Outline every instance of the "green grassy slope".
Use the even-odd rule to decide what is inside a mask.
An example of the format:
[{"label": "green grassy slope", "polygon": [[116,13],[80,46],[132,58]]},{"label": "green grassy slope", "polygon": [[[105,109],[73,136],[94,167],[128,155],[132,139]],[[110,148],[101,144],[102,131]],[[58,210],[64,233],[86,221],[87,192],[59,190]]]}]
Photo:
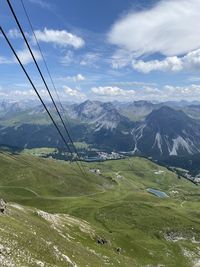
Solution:
[{"label": "green grassy slope", "polygon": [[[0,193],[5,199],[52,213],[67,214],[88,222],[95,233],[93,237],[80,235],[78,240],[80,248],[89,246],[96,253],[88,259],[83,249],[73,260],[80,266],[156,266],[198,266],[200,257],[200,219],[199,208],[200,188],[183,179],[178,179],[175,174],[145,159],[136,158],[98,163],[84,164],[86,169],[96,168],[100,169],[102,175],[98,176],[89,172],[87,177],[76,173],[74,164],[42,159],[25,155],[18,155],[12,156],[5,154],[0,154]],[[155,188],[166,192],[171,197],[164,199],[158,198],[148,193],[146,188]],[[102,245],[96,244],[97,236],[103,237],[108,243]],[[31,213],[27,218],[27,222],[31,224],[32,217],[39,221],[38,217],[34,217],[34,211],[26,211]],[[64,251],[71,259],[77,248],[72,247],[72,252]],[[59,241],[58,237],[54,236],[51,242],[56,244],[65,240]],[[43,259],[43,253],[37,252],[34,256]],[[48,236],[49,228],[43,233]],[[99,255],[99,262],[96,258],[95,254]],[[0,223],[0,233],[3,228]],[[107,262],[101,261],[107,257]],[[55,216],[68,216],[66,215],[51,215]],[[60,262],[55,266],[62,266]],[[88,260],[88,265],[83,262]],[[85,246],[85,242],[90,245]],[[53,260],[48,264],[53,264]],[[10,219],[12,223],[12,215]]]},{"label": "green grassy slope", "polygon": [[75,163],[72,164],[59,161],[44,159],[28,155],[13,155],[4,153],[0,153],[0,170],[1,174],[0,183],[0,191],[8,200],[17,201],[25,198],[54,197],[75,196],[85,194],[86,191],[88,194],[98,192],[104,190],[104,187],[109,187],[113,185],[113,182],[109,179],[97,177],[93,173],[88,173],[87,177],[84,177]]},{"label": "green grassy slope", "polygon": [[96,229],[86,222],[68,215],[62,214],[51,214],[32,208],[25,207],[12,203],[8,205],[7,215],[0,216],[0,266],[12,266],[19,267],[26,266],[39,267],[43,266],[47,267],[54,266],[68,266],[72,267],[81,266],[98,266],[96,267],[106,266],[110,264],[113,266],[120,266],[120,262],[133,263],[133,259],[126,259],[126,257],[122,255],[116,255],[116,252],[110,249],[102,248],[96,244],[96,239],[99,238],[99,233]]}]

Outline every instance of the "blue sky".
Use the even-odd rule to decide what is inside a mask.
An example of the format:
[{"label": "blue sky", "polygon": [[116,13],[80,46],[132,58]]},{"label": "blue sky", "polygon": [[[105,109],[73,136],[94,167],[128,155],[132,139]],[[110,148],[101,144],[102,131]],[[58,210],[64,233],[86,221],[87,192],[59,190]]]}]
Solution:
[{"label": "blue sky", "polygon": [[[154,0],[61,0],[23,0],[46,60],[61,98],[70,101],[82,101],[86,99],[97,99],[105,101],[117,100],[122,101],[131,101],[140,99],[157,101],[174,100],[200,100],[200,19],[199,14],[200,0],[166,0],[162,1]],[[0,98],[22,99],[27,98],[31,99],[35,97],[34,93],[19,66],[16,62],[3,37],[0,36]],[[25,45],[19,33],[6,1],[2,0],[0,4],[1,13],[0,22],[30,74],[41,93],[43,97],[47,98],[46,92]],[[12,0],[11,2],[47,80],[49,80],[20,1]]]}]

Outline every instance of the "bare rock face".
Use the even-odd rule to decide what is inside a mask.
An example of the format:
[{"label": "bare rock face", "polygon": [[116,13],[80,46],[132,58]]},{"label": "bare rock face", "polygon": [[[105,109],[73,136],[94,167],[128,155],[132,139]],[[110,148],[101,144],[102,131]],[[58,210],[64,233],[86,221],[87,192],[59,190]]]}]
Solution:
[{"label": "bare rock face", "polygon": [[134,152],[137,154],[141,154],[146,156],[150,156],[154,158],[163,158],[171,156],[189,156],[200,153],[200,127],[199,123],[187,115],[183,112],[179,110],[175,110],[166,106],[164,106],[159,109],[153,111],[146,117],[144,121],[138,122],[137,126],[133,129],[132,133],[134,141]]},{"label": "bare rock face", "polygon": [[6,202],[2,199],[0,199],[0,213],[4,214],[6,209]]}]

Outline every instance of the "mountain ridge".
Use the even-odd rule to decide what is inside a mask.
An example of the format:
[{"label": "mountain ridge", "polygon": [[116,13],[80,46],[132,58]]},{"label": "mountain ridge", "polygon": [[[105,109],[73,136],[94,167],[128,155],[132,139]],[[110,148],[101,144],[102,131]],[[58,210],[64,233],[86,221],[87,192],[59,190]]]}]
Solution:
[{"label": "mountain ridge", "polygon": [[[78,142],[85,142],[92,145],[94,148],[106,150],[127,151],[132,151],[132,154],[156,157],[164,157],[176,155],[192,155],[200,152],[200,134],[199,121],[187,115],[184,111],[177,107],[176,109],[162,104],[155,104],[145,101],[138,101],[132,105],[146,109],[146,106],[154,107],[152,111],[139,121],[135,122],[124,115],[120,110],[119,103],[115,104],[110,102],[91,101],[87,100],[80,104],[67,104],[64,106],[65,112],[68,118],[66,122],[75,141]],[[63,145],[42,106],[37,105],[28,109],[23,107],[21,111],[8,111],[9,116],[0,119],[0,143],[4,145],[10,145],[16,147],[26,148],[39,147],[58,147],[62,149]],[[52,105],[48,106],[56,120],[59,120]],[[64,115],[64,109],[60,112]]]}]

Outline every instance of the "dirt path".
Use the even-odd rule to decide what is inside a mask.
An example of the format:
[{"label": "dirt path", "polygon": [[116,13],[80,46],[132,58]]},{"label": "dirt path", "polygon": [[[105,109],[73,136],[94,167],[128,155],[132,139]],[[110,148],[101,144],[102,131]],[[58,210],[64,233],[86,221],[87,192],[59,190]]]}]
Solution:
[{"label": "dirt path", "polygon": [[11,186],[0,186],[0,188],[8,188],[19,189],[23,189],[30,192],[34,194],[35,196],[40,197],[40,195],[36,192],[26,187]]}]

